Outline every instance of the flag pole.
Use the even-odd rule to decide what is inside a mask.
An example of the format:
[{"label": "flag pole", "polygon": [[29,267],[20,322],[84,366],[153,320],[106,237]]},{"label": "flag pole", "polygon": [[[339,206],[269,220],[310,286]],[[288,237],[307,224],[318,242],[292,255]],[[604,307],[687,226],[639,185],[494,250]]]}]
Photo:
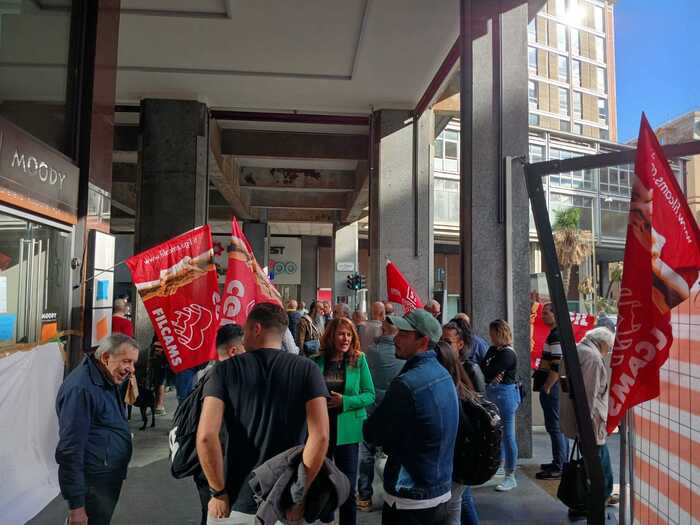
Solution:
[{"label": "flag pole", "polygon": [[620,525],[627,525],[629,492],[627,479],[628,479],[627,451],[628,447],[628,412],[623,417],[619,428],[620,438],[620,448],[619,452],[620,456],[620,510],[618,518]]},{"label": "flag pole", "polygon": [[111,272],[117,267],[125,263],[127,259],[125,259],[115,264],[111,267],[103,270],[96,274],[90,277],[83,280],[77,284],[73,286],[74,291],[79,288],[88,282],[96,278],[105,273]]}]

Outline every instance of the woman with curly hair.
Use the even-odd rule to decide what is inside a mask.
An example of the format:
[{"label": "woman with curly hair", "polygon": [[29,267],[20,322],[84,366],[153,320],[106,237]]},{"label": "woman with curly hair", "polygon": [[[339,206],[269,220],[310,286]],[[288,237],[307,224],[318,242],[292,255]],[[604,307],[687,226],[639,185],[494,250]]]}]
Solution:
[{"label": "woman with curly hair", "polygon": [[[359,444],[363,438],[362,432],[363,422],[367,417],[366,408],[375,402],[375,390],[365,355],[360,350],[359,337],[352,322],[345,318],[336,318],[329,323],[321,340],[320,352],[314,359],[323,373],[330,395],[328,402],[330,433],[328,457],[333,459],[336,465],[350,480],[351,492],[347,501],[339,509],[339,525],[356,525],[356,506],[355,497],[358,462]],[[327,524],[335,523],[335,515],[322,516],[321,522]]]}]

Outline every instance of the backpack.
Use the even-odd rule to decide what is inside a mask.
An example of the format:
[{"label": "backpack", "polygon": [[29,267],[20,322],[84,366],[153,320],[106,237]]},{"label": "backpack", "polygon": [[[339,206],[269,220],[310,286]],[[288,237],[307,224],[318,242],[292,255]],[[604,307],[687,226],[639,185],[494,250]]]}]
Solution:
[{"label": "backpack", "polygon": [[206,374],[196,385],[191,393],[178,406],[174,414],[169,434],[170,460],[171,475],[178,479],[194,475],[200,472],[201,468],[196,448],[196,441],[197,429],[202,409],[203,399],[203,390],[207,380]]},{"label": "backpack", "polygon": [[460,417],[459,428],[455,445],[453,476],[455,482],[466,485],[480,485],[490,480],[499,468],[501,461],[501,442],[503,431],[503,424],[497,406],[480,395],[476,395],[473,399],[460,400]]}]

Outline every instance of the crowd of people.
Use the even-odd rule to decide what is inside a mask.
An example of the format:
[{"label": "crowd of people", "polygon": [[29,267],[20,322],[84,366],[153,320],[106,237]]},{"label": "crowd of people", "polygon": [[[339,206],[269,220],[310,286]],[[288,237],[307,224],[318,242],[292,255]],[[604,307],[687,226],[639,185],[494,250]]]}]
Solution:
[{"label": "crowd of people", "polygon": [[[494,490],[505,493],[517,489],[516,413],[523,399],[510,324],[498,318],[489,324],[488,342],[473,332],[469,317],[462,312],[442,326],[438,320],[441,306],[437,301],[397,317],[391,303],[372,303],[369,320],[363,312],[351,312],[347,304],[315,301],[308,306],[291,299],[284,309],[268,302],[254,306],[244,326],[222,325],[216,338],[218,360],[174,378],[179,403],[191,395],[201,395],[196,451],[201,469],[193,476],[202,506],[202,524],[227,517],[229,523],[251,523],[262,513],[290,523],[320,521],[325,524],[355,525],[357,511],[368,512],[381,505],[382,524],[479,524],[478,513],[470,487],[457,472],[456,459],[467,422],[463,403],[485,398],[496,406],[502,422],[501,461]],[[62,496],[69,502],[69,524],[108,524],[117,502],[131,454],[131,436],[124,409],[124,386],[135,373],[139,347],[126,329],[109,337],[67,377],[56,400],[61,436],[56,452]],[[537,476],[556,480],[568,459],[568,438],[577,436],[569,397],[560,393],[561,376],[565,376],[553,313],[547,305],[546,321],[553,327],[534,384],[540,396],[552,442],[553,460]],[[578,346],[592,415],[598,434],[600,456],[612,494],[610,461],[605,442],[607,376],[601,359],[612,346],[612,334],[608,328],[597,328]],[[155,392],[157,411],[164,413],[163,397],[169,371],[159,342],[154,338],[147,361],[144,385]],[[376,466],[384,458],[382,503],[374,498],[373,488]],[[263,489],[271,472],[290,482],[283,488]],[[121,302],[114,314],[124,316]]]}]

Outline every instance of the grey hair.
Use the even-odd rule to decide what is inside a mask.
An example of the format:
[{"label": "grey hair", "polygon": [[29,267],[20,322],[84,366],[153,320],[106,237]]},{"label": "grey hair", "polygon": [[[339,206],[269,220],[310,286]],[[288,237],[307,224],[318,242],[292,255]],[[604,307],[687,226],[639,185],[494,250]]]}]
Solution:
[{"label": "grey hair", "polygon": [[339,304],[344,314],[345,314],[349,319],[351,315],[351,311],[349,305],[345,303],[337,303],[338,306]]},{"label": "grey hair", "polygon": [[103,354],[108,354],[113,355],[119,353],[120,349],[125,345],[138,349],[138,343],[133,338],[121,333],[114,333],[101,341],[98,347],[95,351],[95,358],[100,359]]},{"label": "grey hair", "polygon": [[585,340],[595,345],[596,347],[600,348],[601,343],[606,343],[611,350],[614,344],[615,336],[611,330],[606,327],[597,327],[587,332],[585,336]]}]

